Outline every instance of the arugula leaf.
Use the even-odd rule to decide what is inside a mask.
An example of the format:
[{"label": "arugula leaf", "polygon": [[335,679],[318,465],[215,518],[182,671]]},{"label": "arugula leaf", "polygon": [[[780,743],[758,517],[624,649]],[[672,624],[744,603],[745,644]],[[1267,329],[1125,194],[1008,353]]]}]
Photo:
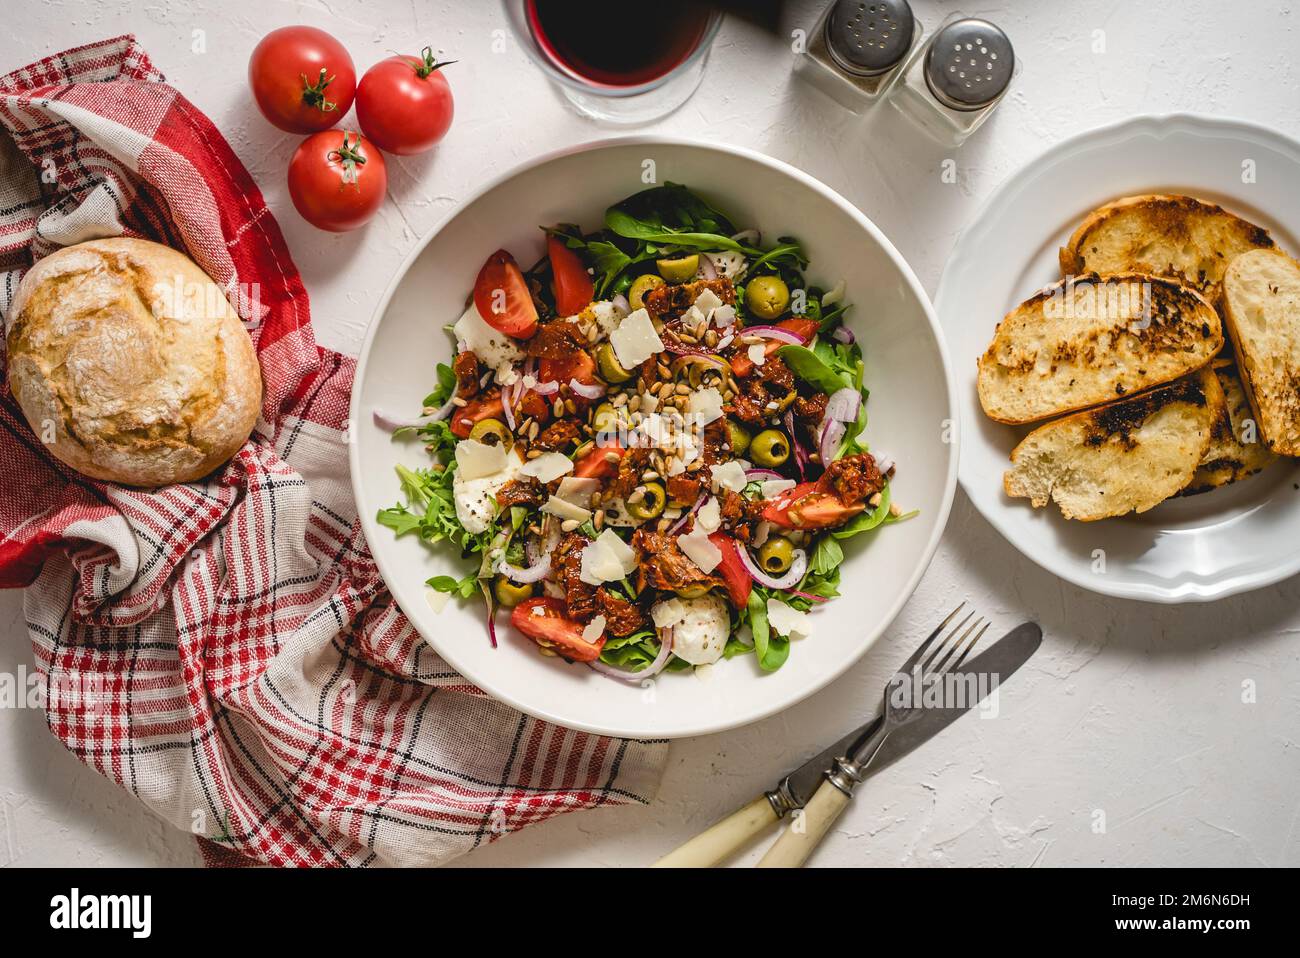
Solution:
[{"label": "arugula leaf", "polygon": [[760,667],[765,671],[775,671],[781,667],[789,656],[789,640],[771,632],[768,621],[766,606],[767,598],[767,590],[755,588],[750,594],[747,605],[749,625],[754,639],[754,648]]},{"label": "arugula leaf", "polygon": [[433,576],[425,582],[427,586],[438,592],[445,593],[457,594],[462,598],[468,598],[473,595],[478,588],[478,578],[473,574],[459,580],[451,576]]},{"label": "arugula leaf", "polygon": [[809,561],[809,568],[815,575],[824,576],[837,569],[844,559],[843,549],[835,538],[831,536],[822,536],[816,543]]},{"label": "arugula leaf", "polygon": [[645,242],[656,253],[664,251],[658,247],[680,247],[707,250],[725,250],[757,255],[758,251],[729,239],[730,234],[735,232],[734,224],[724,215],[681,184],[670,183],[644,190],[608,208],[605,217],[605,228],[620,236]]},{"label": "arugula leaf", "polygon": [[437,384],[433,392],[426,396],[423,403],[424,407],[441,407],[450,398],[456,387],[456,378],[451,366],[439,362],[436,367]]},{"label": "arugula leaf", "polygon": [[797,376],[819,390],[831,394],[852,384],[852,377],[843,375],[825,361],[813,351],[804,346],[790,344],[782,346],[776,352]]},{"label": "arugula leaf", "polygon": [[399,536],[418,529],[421,522],[421,517],[410,512],[404,506],[397,506],[380,510],[377,515],[377,521],[382,525],[394,530],[395,534]]}]

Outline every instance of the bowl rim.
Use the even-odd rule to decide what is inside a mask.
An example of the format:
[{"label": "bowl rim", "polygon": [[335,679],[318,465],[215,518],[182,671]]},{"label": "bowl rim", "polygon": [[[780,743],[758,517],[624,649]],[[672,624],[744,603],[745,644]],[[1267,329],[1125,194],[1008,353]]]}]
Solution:
[{"label": "bowl rim", "polygon": [[[713,143],[694,138],[656,134],[639,134],[602,138],[549,151],[523,161],[492,178],[457,202],[413,248],[400,264],[371,314],[357,358],[348,414],[351,424],[362,423],[361,391],[373,342],[393,296],[416,260],[430,244],[463,209],[521,174],[568,156],[626,146],[683,147],[743,158],[796,180],[842,209],[881,246],[918,302],[932,334],[947,391],[947,419],[958,427],[952,430],[941,499],[935,509],[935,524],[911,575],[889,607],[878,628],[861,643],[857,651],[791,697],[777,698],[756,713],[667,731],[606,726],[572,720],[540,706],[523,702],[505,692],[495,682],[467,675],[456,656],[435,643],[412,616],[406,616],[413,629],[454,669],[492,698],[540,720],[594,734],[636,739],[682,738],[720,732],[757,722],[799,704],[847,672],[884,634],[913,595],[921,579],[929,567],[945,531],[955,497],[960,456],[960,409],[947,345],[931,299],[905,258],[868,216],[840,194],[811,175],[783,161],[746,147]],[[372,558],[396,606],[406,612],[390,581],[385,559],[369,545],[373,537],[383,532],[373,517],[366,514],[361,499],[360,445],[354,436],[348,445],[349,476],[360,525]]]},{"label": "bowl rim", "polygon": [[[963,254],[989,232],[990,213],[1010,201],[1058,164],[1068,160],[1081,149],[1109,147],[1144,135],[1160,141],[1177,134],[1205,137],[1233,136],[1275,149],[1285,149],[1300,158],[1300,139],[1257,121],[1233,116],[1183,111],[1131,115],[1080,130],[1052,144],[1025,161],[1001,180],[977,207],[955,237],[932,301],[937,311],[947,306]],[[1028,545],[1008,523],[1006,510],[986,508],[986,498],[974,477],[959,467],[959,482],[975,510],[1020,554],[1058,579],[1094,594],[1158,605],[1212,602],[1277,584],[1300,572],[1300,553],[1270,570],[1237,573],[1208,585],[1188,579],[1171,586],[1146,583],[1113,582],[1102,577],[1084,575],[1057,550]],[[962,417],[982,415],[977,402],[961,403]],[[967,424],[962,420],[958,431],[965,433]]]}]

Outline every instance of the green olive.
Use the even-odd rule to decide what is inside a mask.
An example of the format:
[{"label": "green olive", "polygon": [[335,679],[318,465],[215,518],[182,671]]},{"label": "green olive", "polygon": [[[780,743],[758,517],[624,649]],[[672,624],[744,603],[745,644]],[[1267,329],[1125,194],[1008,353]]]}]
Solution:
[{"label": "green olive", "polygon": [[494,590],[498,601],[502,607],[512,608],[533,595],[533,585],[523,583],[517,584],[502,576],[497,576]]},{"label": "green olive", "polygon": [[513,441],[510,431],[502,421],[494,418],[479,420],[472,428],[468,438],[487,445],[502,445],[509,447]]},{"label": "green olive", "polygon": [[769,537],[759,549],[759,564],[764,571],[771,574],[780,574],[786,572],[792,564],[794,547],[791,541],[787,537],[774,535]]},{"label": "green olive", "polygon": [[596,358],[601,376],[609,383],[622,383],[632,378],[632,373],[625,369],[619,362],[613,346],[607,342],[599,346],[596,353]]},{"label": "green olive", "polygon": [[697,599],[703,597],[710,589],[710,585],[703,583],[696,583],[675,590],[676,595],[684,599]]},{"label": "green olive", "polygon": [[652,290],[665,284],[664,279],[657,275],[648,273],[638,277],[632,282],[628,292],[628,301],[633,310],[644,307],[644,296]]},{"label": "green olive", "polygon": [[699,254],[694,253],[671,259],[660,259],[656,261],[656,267],[663,278],[671,282],[685,282],[693,278],[699,269]]},{"label": "green olive", "polygon": [[655,518],[662,514],[666,505],[667,499],[664,488],[661,484],[653,482],[643,484],[644,494],[634,502],[627,502],[627,511],[632,518],[641,521],[647,521]]},{"label": "green olive", "polygon": [[611,432],[616,431],[618,421],[617,412],[614,406],[608,402],[602,402],[595,408],[592,418],[592,427],[595,432]]},{"label": "green olive", "polygon": [[748,282],[745,288],[745,307],[754,315],[762,319],[771,320],[777,319],[787,308],[790,298],[789,290],[785,282],[778,277],[769,275],[756,277]]},{"label": "green olive", "polygon": [[791,451],[789,442],[785,434],[778,430],[768,429],[757,434],[752,440],[749,449],[750,457],[759,467],[772,468],[778,467],[787,461]]},{"label": "green olive", "polygon": [[731,453],[737,457],[742,456],[750,446],[751,440],[750,434],[734,420],[728,419],[727,424]]}]

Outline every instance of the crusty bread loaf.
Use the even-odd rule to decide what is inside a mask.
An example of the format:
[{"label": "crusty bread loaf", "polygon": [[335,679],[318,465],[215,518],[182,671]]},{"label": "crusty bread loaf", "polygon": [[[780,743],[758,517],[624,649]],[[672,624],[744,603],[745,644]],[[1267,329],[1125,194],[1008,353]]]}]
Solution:
[{"label": "crusty bread loaf", "polygon": [[1258,433],[1258,425],[1234,363],[1224,360],[1217,360],[1212,366],[1225,398],[1224,408],[1211,426],[1211,442],[1191,482],[1179,495],[1198,494],[1254,475],[1277,460],[1277,456],[1268,450]]},{"label": "crusty bread loaf", "polygon": [[1004,474],[1004,489],[1010,497],[1028,497],[1036,509],[1054,500],[1066,518],[1088,521],[1148,510],[1189,484],[1210,443],[1211,425],[1223,406],[1223,395],[1213,371],[1208,368],[1133,397],[1047,423],[1027,435],[1010,455],[1014,467]]},{"label": "crusty bread loaf", "polygon": [[86,242],[54,252],[36,263],[21,281],[9,308],[7,338],[10,386],[34,432],[56,457],[87,476],[142,487],[200,479],[230,458],[247,439],[256,421],[262,399],[258,361],[248,334],[220,288],[186,256],[162,245],[136,239],[114,238]]},{"label": "crusty bread loaf", "polygon": [[1188,196],[1152,194],[1122,198],[1101,206],[1088,215],[1060,251],[1059,262],[1063,277],[1093,272],[1106,273],[1139,272],[1171,277],[1198,290],[1218,307],[1223,273],[1233,256],[1250,249],[1275,247],[1267,231],[1217,206]]},{"label": "crusty bread loaf", "polygon": [[1269,450],[1285,455],[1300,456],[1300,264],[1279,251],[1251,251],[1233,258],[1224,277],[1225,314],[1238,357],[1238,364],[1257,419],[1260,434]]},{"label": "crusty bread loaf", "polygon": [[1008,314],[998,325],[992,342],[979,361],[978,396],[986,414],[997,421],[1016,424],[1033,422],[1114,400],[1174,380],[1211,362],[1224,343],[1220,320],[1212,305],[1199,294],[1170,279],[1135,274],[1102,277],[1091,275],[1050,285]]}]

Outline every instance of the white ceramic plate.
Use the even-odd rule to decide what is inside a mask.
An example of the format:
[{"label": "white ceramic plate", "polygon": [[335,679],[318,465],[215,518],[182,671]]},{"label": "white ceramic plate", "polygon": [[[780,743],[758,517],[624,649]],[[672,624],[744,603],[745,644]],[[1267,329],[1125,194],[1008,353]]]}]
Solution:
[{"label": "white ceramic plate", "polygon": [[[402,267],[375,314],[360,356],[352,402],[351,473],[364,531],[391,594],[419,631],[454,668],[490,694],[537,717],[579,729],[643,738],[703,734],[751,722],[794,704],[840,675],[877,639],[911,594],[938,544],[955,491],[957,451],[942,423],[956,418],[950,370],[928,298],[900,254],[864,215],[832,191],[800,171],[758,154],[714,146],[643,137],[605,141],[535,160],[488,185],[428,236]],[[761,229],[768,240],[787,233],[801,237],[812,260],[810,277],[828,286],[845,277],[854,307],[849,322],[864,347],[870,389],[868,440],[899,462],[893,500],[920,516],[849,541],[841,596],[815,612],[816,634],[796,643],[785,666],[774,674],[760,673],[751,655],[715,665],[707,679],[690,673],[667,673],[646,690],[609,679],[581,666],[538,655],[532,643],[502,624],[500,648],[489,647],[482,603],[450,604],[438,615],[426,603],[424,580],[436,574],[466,574],[455,549],[429,547],[410,536],[399,539],[375,522],[376,511],[400,499],[393,464],[428,465],[418,443],[394,441],[372,423],[373,409],[415,412],[432,385],[436,361],[450,361],[452,343],[441,327],[458,318],[477,271],[490,252],[503,246],[529,264],[545,251],[539,225],[573,221],[595,229],[608,205],[644,188],[648,160],[659,180],[683,183],[709,197],[739,223]]]},{"label": "white ceramic plate", "polygon": [[1200,495],[1168,501],[1141,515],[1090,523],[1066,522],[1053,505],[1034,511],[1026,500],[1010,500],[1003,492],[1002,477],[1015,443],[1027,430],[996,424],[982,414],[976,394],[976,365],[1001,317],[1039,288],[1060,278],[1056,252],[1089,210],[1111,199],[1139,193],[1188,193],[1217,203],[1270,230],[1276,242],[1293,254],[1300,253],[1300,144],[1269,129],[1232,120],[1175,115],[1135,119],[1083,134],[1055,146],[1000,186],[957,242],[940,284],[935,304],[955,362],[962,409],[961,484],[978,510],[1017,548],[1047,570],[1083,588],[1108,595],[1162,602],[1210,600],[1269,585],[1300,571],[1300,462],[1286,459],[1246,481]]}]

